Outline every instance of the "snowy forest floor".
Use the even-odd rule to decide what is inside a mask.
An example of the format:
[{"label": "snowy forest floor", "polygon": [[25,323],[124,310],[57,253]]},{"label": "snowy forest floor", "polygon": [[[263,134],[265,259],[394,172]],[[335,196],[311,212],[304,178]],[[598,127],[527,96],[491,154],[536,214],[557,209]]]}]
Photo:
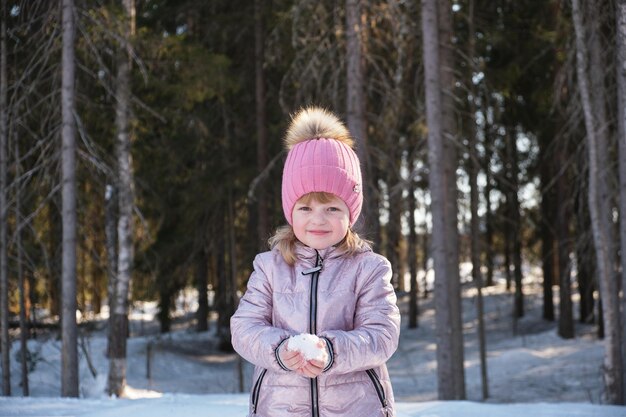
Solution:
[{"label": "snowy forest floor", "polygon": [[[562,340],[556,333],[556,323],[542,320],[542,289],[538,282],[530,281],[524,283],[525,301],[525,316],[518,320],[514,335],[512,313],[513,294],[506,291],[503,281],[484,290],[487,362],[490,395],[488,401],[492,403],[604,403],[602,374],[603,342],[595,337],[596,326],[576,323],[576,339]],[[194,332],[192,314],[182,314],[174,321],[173,332],[159,335],[154,305],[148,304],[133,312],[131,324],[131,337],[128,342],[127,396],[131,398],[156,397],[164,393],[193,394],[228,394],[240,392],[238,355],[219,353],[213,321],[209,332]],[[420,299],[419,328],[407,329],[408,296],[402,295],[399,300],[403,316],[400,346],[388,364],[397,402],[433,401],[437,399],[436,362],[433,298]],[[109,365],[105,357],[106,343],[105,320],[91,322],[90,331],[81,329],[82,345],[79,349],[81,398],[103,398]],[[30,360],[29,365],[30,395],[37,397],[57,397],[60,392],[60,341],[55,333],[47,332],[29,341]],[[482,401],[475,292],[471,284],[463,284],[463,308],[467,399],[473,401]],[[19,343],[14,342],[12,348],[12,395],[21,395],[19,353]],[[243,392],[248,392],[251,384],[252,365],[244,362],[241,366],[244,375]],[[148,351],[150,359],[150,378],[147,374]],[[94,367],[91,373],[88,358]]]}]

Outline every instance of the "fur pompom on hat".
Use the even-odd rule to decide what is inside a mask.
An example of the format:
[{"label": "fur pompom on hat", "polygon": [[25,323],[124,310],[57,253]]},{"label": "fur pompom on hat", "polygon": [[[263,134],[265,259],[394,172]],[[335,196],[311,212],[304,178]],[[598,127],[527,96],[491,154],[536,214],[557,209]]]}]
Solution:
[{"label": "fur pompom on hat", "polygon": [[361,211],[363,200],[360,162],[353,148],[354,141],[345,125],[333,114],[321,108],[310,107],[301,110],[293,116],[284,140],[285,146],[288,152],[283,172],[282,185],[282,202],[284,214],[289,224],[292,224],[292,214],[296,201],[303,196],[312,192],[326,192],[337,196],[346,204],[350,212],[350,226],[355,223]]}]

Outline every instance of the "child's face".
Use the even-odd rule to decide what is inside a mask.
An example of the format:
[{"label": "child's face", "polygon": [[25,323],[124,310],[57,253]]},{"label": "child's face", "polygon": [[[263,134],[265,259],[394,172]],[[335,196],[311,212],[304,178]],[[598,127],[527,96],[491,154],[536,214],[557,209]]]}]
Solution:
[{"label": "child's face", "polygon": [[310,247],[318,250],[325,249],[338,243],[346,236],[349,225],[349,210],[346,204],[336,196],[332,196],[327,202],[321,202],[314,198],[308,198],[304,196],[297,201],[292,212],[292,224],[295,235],[301,242]]}]

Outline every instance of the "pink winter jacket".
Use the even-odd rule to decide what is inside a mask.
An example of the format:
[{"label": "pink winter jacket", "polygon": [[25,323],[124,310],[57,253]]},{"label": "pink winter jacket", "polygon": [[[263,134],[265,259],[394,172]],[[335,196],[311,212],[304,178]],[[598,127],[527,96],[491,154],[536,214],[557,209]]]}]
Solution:
[{"label": "pink winter jacket", "polygon": [[[387,259],[367,249],[348,258],[333,247],[319,252],[304,246],[298,246],[298,260],[295,266],[288,266],[277,249],[257,255],[247,289],[231,322],[232,342],[235,349],[242,357],[255,365],[249,417],[391,417],[395,415],[392,388],[385,363],[397,349],[400,329],[400,316],[394,291],[390,283],[391,268]],[[302,333],[313,333],[325,339],[330,347],[329,364],[319,377],[311,379],[287,370],[278,358],[277,349],[289,336]]]}]

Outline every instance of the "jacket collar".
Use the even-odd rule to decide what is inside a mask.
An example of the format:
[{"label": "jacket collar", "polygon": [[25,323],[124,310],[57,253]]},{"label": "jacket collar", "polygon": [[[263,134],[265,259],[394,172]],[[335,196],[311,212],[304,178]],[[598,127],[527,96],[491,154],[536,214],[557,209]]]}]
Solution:
[{"label": "jacket collar", "polygon": [[300,243],[296,243],[296,254],[299,262],[301,262],[305,265],[310,266],[315,266],[318,253],[324,261],[335,258],[340,257],[343,253],[341,250],[333,246],[325,249],[320,250],[316,250],[312,248]]}]

